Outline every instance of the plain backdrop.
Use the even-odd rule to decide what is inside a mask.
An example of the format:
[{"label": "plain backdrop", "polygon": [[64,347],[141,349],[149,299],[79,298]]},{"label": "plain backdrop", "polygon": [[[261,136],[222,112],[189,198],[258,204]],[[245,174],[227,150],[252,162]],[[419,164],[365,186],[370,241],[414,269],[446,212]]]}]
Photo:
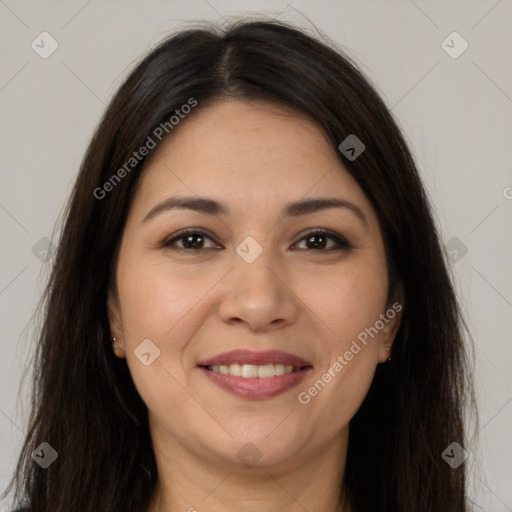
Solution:
[{"label": "plain backdrop", "polygon": [[[135,61],[165,36],[192,21],[217,20],[242,15],[264,15],[295,23],[315,35],[315,26],[345,48],[378,89],[396,117],[410,143],[432,203],[442,237],[451,258],[458,294],[474,339],[476,364],[475,374],[480,410],[477,444],[468,447],[475,511],[512,511],[512,355],[511,330],[512,297],[511,274],[512,192],[511,155],[512,113],[511,42],[512,1],[508,0],[453,1],[401,0],[288,1],[280,0],[239,1],[215,0],[155,1],[28,1],[0,0],[0,102],[1,134],[0,215],[2,264],[0,268],[0,354],[0,486],[4,489],[11,476],[26,426],[27,390],[19,387],[34,349],[34,329],[29,326],[51,262],[45,251],[89,140],[110,97]],[[43,54],[58,44],[57,49],[49,56]]]}]

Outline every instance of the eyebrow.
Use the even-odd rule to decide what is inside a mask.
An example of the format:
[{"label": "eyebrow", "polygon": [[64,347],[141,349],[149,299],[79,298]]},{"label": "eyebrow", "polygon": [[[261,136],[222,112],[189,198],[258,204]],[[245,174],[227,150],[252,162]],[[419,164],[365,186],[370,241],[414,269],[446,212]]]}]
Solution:
[{"label": "eyebrow", "polygon": [[[175,209],[189,209],[203,214],[215,216],[222,215],[229,215],[230,211],[227,206],[215,200],[203,197],[178,197],[174,196],[166,199],[152,208],[146,215],[142,222],[146,222],[162,213]],[[368,222],[362,210],[356,205],[344,199],[339,198],[319,197],[320,198],[302,199],[285,205],[283,212],[283,216],[297,217],[313,213],[330,208],[343,208],[348,210],[355,214],[366,226]]]}]

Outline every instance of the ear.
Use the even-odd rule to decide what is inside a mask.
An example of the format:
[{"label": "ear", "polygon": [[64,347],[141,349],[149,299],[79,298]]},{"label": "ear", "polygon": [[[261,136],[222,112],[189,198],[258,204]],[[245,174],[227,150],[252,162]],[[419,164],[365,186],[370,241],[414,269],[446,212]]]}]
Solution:
[{"label": "ear", "polygon": [[124,340],[122,324],[123,325],[120,307],[118,298],[116,293],[111,289],[109,289],[107,299],[107,313],[109,322],[110,332],[111,337],[115,337],[117,339],[117,343],[120,348],[124,349],[125,340]]},{"label": "ear", "polygon": [[379,363],[384,363],[391,357],[393,343],[401,323],[403,308],[402,302],[397,300],[394,302],[389,304],[385,312],[381,316],[381,320],[384,324],[384,326],[381,330],[379,338]]}]

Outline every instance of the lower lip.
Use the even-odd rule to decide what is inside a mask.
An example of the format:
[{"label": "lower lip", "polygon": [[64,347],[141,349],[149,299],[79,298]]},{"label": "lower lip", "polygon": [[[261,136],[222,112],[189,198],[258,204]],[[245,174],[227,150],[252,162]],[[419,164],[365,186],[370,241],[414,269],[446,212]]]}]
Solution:
[{"label": "lower lip", "polygon": [[203,367],[199,368],[217,385],[223,389],[239,397],[250,399],[260,399],[271,398],[283,393],[299,384],[304,379],[310,368],[308,368],[282,375],[268,378],[247,378],[234,376],[227,374],[222,374],[214,372]]}]

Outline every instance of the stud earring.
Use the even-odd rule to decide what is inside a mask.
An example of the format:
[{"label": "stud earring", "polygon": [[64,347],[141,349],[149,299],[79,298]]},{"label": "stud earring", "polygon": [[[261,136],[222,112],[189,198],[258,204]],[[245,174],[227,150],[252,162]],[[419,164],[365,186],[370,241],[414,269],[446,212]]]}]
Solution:
[{"label": "stud earring", "polygon": [[123,358],[125,355],[124,351],[121,348],[117,342],[117,338],[115,337],[114,336],[111,340],[114,353],[118,358]]},{"label": "stud earring", "polygon": [[[387,351],[389,355],[390,352],[390,347],[386,347],[386,351]],[[388,357],[388,361],[391,361],[391,357]]]}]

